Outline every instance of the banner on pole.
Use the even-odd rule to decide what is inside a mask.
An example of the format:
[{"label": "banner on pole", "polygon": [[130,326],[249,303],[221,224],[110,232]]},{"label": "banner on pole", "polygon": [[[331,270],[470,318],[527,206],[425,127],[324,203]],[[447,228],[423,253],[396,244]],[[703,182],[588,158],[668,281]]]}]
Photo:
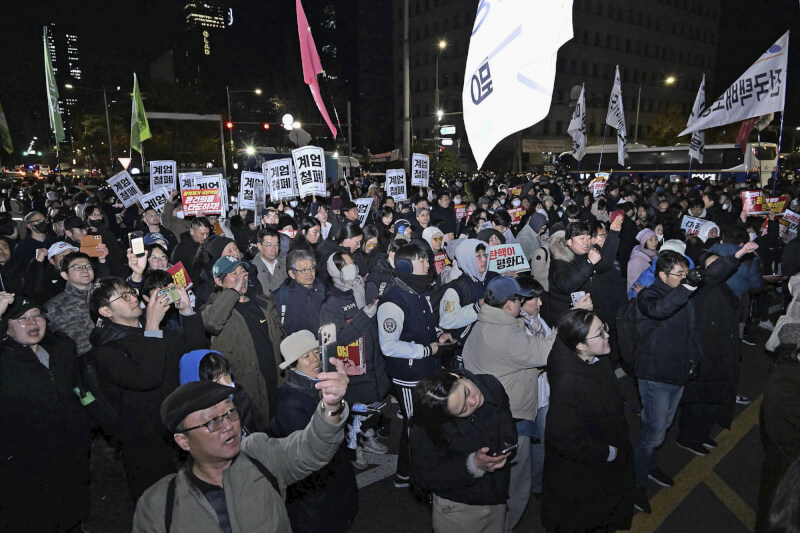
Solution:
[{"label": "banner on pole", "polygon": [[293,162],[291,158],[285,158],[268,161],[266,174],[269,185],[270,194],[272,202],[278,202],[282,200],[292,198],[297,196],[295,183],[296,179]]},{"label": "banner on pole", "polygon": [[386,191],[387,197],[392,197],[397,202],[402,202],[407,201],[408,198],[406,186],[406,177],[404,169],[391,169],[386,171]]},{"label": "banner on pole", "polygon": [[425,154],[414,153],[412,156],[412,166],[411,187],[429,187],[429,173],[430,165],[429,156]]},{"label": "banner on pole", "polygon": [[[690,143],[689,152],[690,162],[692,157],[702,164],[703,162],[705,133],[701,130],[693,132]],[[687,123],[687,127],[690,127],[693,123],[701,114],[705,107],[705,74],[703,74],[702,81],[695,100],[690,117]]]},{"label": "banner on pole", "polygon": [[326,171],[324,161],[324,152],[321,147],[311,146],[306,146],[292,150],[292,158],[297,178],[299,196],[302,198],[313,195],[324,196],[326,191]]},{"label": "banner on pole", "polygon": [[176,161],[149,161],[150,175],[150,191],[154,191],[163,187],[172,190],[176,188]]},{"label": "banner on pole", "polygon": [[140,190],[128,172],[125,169],[106,181],[120,200],[126,208],[136,203],[142,195]]},{"label": "banner on pole", "polygon": [[161,213],[164,206],[168,200],[170,194],[170,190],[164,187],[158,189],[143,195],[139,198],[139,202],[143,209],[154,209]]},{"label": "banner on pole", "polygon": [[618,164],[624,166],[627,155],[627,137],[621,86],[621,82],[618,65],[616,65],[615,78],[609,103],[606,123],[617,130],[618,158]]},{"label": "banner on pole", "polygon": [[585,86],[582,86],[580,95],[577,101],[567,132],[573,139],[572,146],[572,157],[580,162],[585,153],[587,142],[586,112],[585,95]]}]

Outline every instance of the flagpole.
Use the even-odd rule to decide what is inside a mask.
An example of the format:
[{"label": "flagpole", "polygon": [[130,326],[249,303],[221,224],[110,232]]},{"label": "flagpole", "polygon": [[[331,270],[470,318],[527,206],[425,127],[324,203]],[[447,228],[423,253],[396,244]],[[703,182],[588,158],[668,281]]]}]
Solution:
[{"label": "flagpole", "polygon": [[601,168],[603,154],[604,152],[604,148],[608,124],[606,123],[604,127],[603,141],[601,147],[601,152],[598,164],[598,168],[597,172],[600,172]]},{"label": "flagpole", "polygon": [[772,195],[775,196],[776,187],[778,176],[778,169],[780,165],[780,153],[783,133],[785,112],[782,109],[781,114],[781,120],[778,140],[777,153],[777,163],[775,169],[775,173],[773,177],[773,182]]}]

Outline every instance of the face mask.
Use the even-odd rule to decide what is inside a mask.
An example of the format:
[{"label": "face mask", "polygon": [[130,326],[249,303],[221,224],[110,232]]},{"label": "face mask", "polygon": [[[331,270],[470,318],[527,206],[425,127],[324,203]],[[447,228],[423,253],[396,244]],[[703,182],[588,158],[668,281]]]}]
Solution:
[{"label": "face mask", "polygon": [[723,204],[722,209],[726,211],[730,211],[731,208],[731,204]]},{"label": "face mask", "polygon": [[505,204],[506,200],[505,198],[502,198],[499,200],[501,205],[504,205]]},{"label": "face mask", "polygon": [[341,270],[342,274],[342,279],[349,282],[355,280],[358,273],[358,268],[354,263],[343,266]]},{"label": "face mask", "polygon": [[174,211],[174,216],[179,219],[184,219],[184,212],[181,210],[177,211]]},{"label": "face mask", "polygon": [[298,201],[296,200],[291,200],[290,199],[289,204],[292,208],[297,207],[298,203]]},{"label": "face mask", "polygon": [[460,197],[454,197],[454,204],[457,204],[455,205],[461,204],[462,200],[462,198]]},{"label": "face mask", "polygon": [[749,233],[749,237],[751,242],[756,240],[758,236],[757,233]]},{"label": "face mask", "polygon": [[663,242],[664,241],[664,237],[662,233],[662,235],[658,235],[658,234],[656,235],[659,241],[659,242]]},{"label": "face mask", "polygon": [[33,230],[39,233],[46,233],[48,228],[48,223],[44,220],[40,222],[32,225]]},{"label": "face mask", "polygon": [[518,199],[515,199],[511,202],[513,207],[519,207],[521,203],[522,202]]}]

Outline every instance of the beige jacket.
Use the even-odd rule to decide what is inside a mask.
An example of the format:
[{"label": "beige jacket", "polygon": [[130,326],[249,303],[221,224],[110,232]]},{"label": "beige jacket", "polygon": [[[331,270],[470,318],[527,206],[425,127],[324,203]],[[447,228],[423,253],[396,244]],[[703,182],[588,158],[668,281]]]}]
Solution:
[{"label": "beige jacket", "polygon": [[549,354],[555,339],[555,333],[543,339],[527,335],[523,320],[512,316],[503,310],[483,304],[473,329],[465,344],[462,355],[465,368],[473,373],[493,375],[502,383],[509,398],[512,415],[516,419],[535,420],[538,407],[538,368],[546,365]]}]

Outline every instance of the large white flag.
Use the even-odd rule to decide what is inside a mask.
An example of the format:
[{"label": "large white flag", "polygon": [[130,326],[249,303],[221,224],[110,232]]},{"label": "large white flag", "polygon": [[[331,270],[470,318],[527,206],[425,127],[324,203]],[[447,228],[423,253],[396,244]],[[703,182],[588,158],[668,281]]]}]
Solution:
[{"label": "large white flag", "polygon": [[473,154],[480,169],[491,150],[505,137],[538,122],[547,116],[550,107],[556,70],[556,58],[558,49],[573,37],[572,22],[572,0],[504,0],[500,2],[480,2],[472,30],[466,66],[462,98],[464,122]]},{"label": "large white flag", "polygon": [[580,95],[577,101],[573,115],[567,131],[573,140],[572,147],[572,155],[577,161],[581,160],[585,153],[587,143],[586,126],[585,88],[586,87],[582,87]]},{"label": "large white flag", "polygon": [[[701,130],[693,132],[690,143],[689,152],[690,162],[692,158],[696,159],[699,163],[703,164],[704,144],[704,131]],[[696,121],[705,107],[705,76],[703,73],[702,81],[695,100],[690,117],[687,122],[687,127],[691,127],[694,121]]]},{"label": "large white flag", "polygon": [[774,112],[783,111],[786,93],[786,79],[788,56],[789,34],[788,30],[716,100],[703,111],[697,120],[678,135],[681,136],[690,133],[740,121]]},{"label": "large white flag", "polygon": [[621,83],[618,65],[616,65],[615,79],[610,98],[609,103],[606,123],[617,130],[618,158],[618,163],[624,166],[627,155],[627,137],[621,87]]}]

